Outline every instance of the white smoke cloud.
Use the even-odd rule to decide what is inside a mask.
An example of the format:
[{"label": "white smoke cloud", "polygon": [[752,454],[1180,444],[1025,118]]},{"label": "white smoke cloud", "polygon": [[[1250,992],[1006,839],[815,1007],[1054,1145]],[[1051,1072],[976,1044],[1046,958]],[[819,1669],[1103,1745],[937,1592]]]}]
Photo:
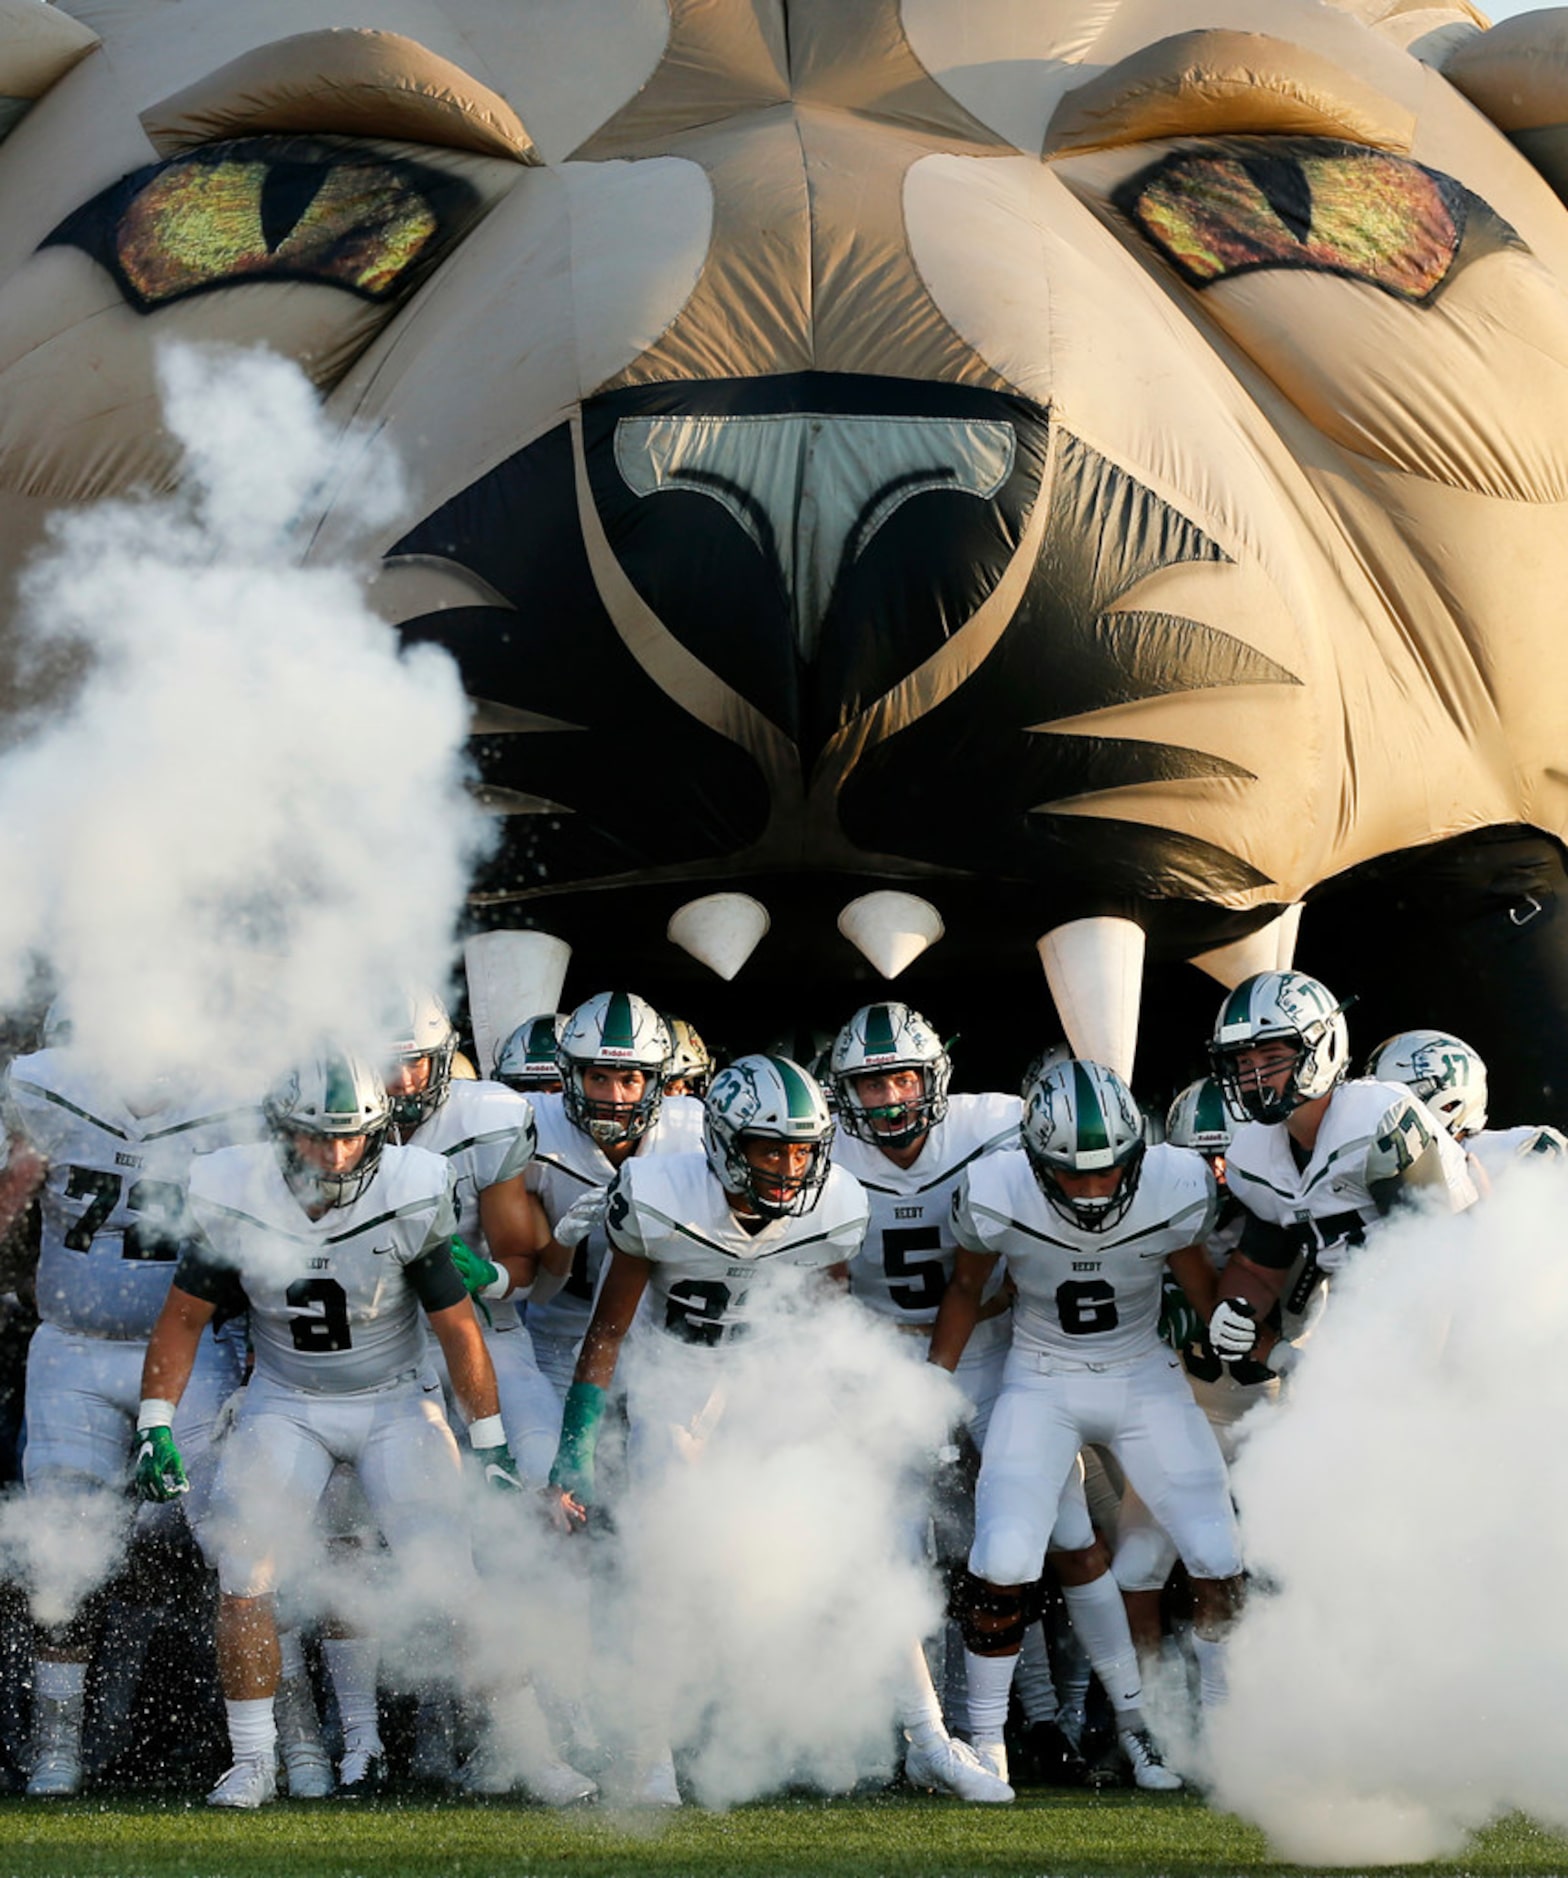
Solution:
[{"label": "white smoke cloud", "polygon": [[1232,1642],[1229,1705],[1209,1718],[1217,1801],[1263,1827],[1282,1856],[1313,1865],[1415,1862],[1452,1854],[1487,1820],[1516,1808],[1550,1825],[1568,1826],[1562,1775],[1561,1691],[1568,1678],[1568,1638],[1555,1618],[1568,1565],[1568,1504],[1562,1492],[1563,1429],[1568,1426],[1568,1277],[1560,1226],[1568,1182],[1554,1169],[1519,1167],[1484,1204],[1459,1218],[1392,1221],[1342,1278],[1282,1408],[1262,1413],[1233,1470],[1249,1566],[1276,1589],[1255,1593]]},{"label": "white smoke cloud", "polygon": [[[16,1002],[41,957],[65,993],[77,1034],[113,1078],[129,1081],[193,1061],[210,1074],[242,1068],[248,1083],[282,1068],[327,1031],[369,1042],[380,1034],[389,984],[446,980],[454,923],[486,826],[462,788],[467,711],[455,666],[436,648],[399,652],[395,636],[364,604],[358,565],[303,565],[311,525],[344,447],[297,367],[266,352],[170,347],[159,360],[166,420],[186,452],[179,492],[101,505],[56,520],[48,547],[21,582],[23,655],[56,663],[63,649],[85,654],[86,670],[67,709],[32,727],[0,763],[0,1001]],[[399,468],[381,446],[356,438],[350,508],[366,537],[398,513]]]}]

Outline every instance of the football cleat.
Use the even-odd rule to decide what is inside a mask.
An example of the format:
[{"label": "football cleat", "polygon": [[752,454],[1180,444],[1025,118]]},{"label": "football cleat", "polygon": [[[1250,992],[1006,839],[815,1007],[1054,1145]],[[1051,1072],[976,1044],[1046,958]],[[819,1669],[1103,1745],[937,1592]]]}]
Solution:
[{"label": "football cleat", "polygon": [[1056,1721],[1044,1720],[1028,1725],[1019,1747],[1035,1783],[1049,1787],[1079,1788],[1087,1783],[1089,1771],[1084,1758]]},{"label": "football cleat", "polygon": [[1165,1766],[1159,1751],[1147,1730],[1140,1728],[1122,1731],[1119,1736],[1119,1743],[1136,1786],[1144,1791],[1178,1791],[1184,1786],[1180,1776]]},{"label": "football cleat", "polygon": [[672,1752],[666,1748],[662,1754],[639,1769],[633,1796],[633,1804],[676,1808],[683,1804],[677,1781]]},{"label": "football cleat", "polygon": [[563,1807],[594,1798],[598,1791],[596,1782],[558,1758],[553,1757],[547,1761],[529,1766],[523,1773],[518,1784],[531,1797],[548,1806]]},{"label": "football cleat", "polygon": [[[947,1792],[966,1802],[999,1804],[1011,1802],[1016,1795],[1004,1776],[992,1770],[989,1752],[985,1760],[965,1742],[949,1738],[937,1740],[926,1748],[910,1743],[905,1756],[905,1774],[912,1785]],[[990,1752],[999,1754],[1005,1765],[1005,1748],[999,1745]]]},{"label": "football cleat", "polygon": [[245,1756],[238,1759],[207,1796],[207,1805],[240,1810],[254,1810],[276,1798],[276,1779],[271,1754],[264,1756]]},{"label": "football cleat", "polygon": [[40,1697],[35,1706],[33,1763],[25,1791],[28,1797],[67,1798],[77,1796],[83,1784],[82,1731],[83,1702],[80,1696],[62,1700]]},{"label": "football cleat", "polygon": [[379,1793],[386,1783],[385,1751],[378,1739],[368,1744],[351,1747],[345,1751],[338,1768],[338,1791],[341,1797],[350,1799],[364,1797]]}]

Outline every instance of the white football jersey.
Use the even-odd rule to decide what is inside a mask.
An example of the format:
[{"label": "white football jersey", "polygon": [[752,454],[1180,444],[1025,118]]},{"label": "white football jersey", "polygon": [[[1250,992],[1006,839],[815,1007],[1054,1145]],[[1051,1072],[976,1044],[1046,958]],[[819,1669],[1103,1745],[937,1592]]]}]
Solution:
[{"label": "white football jersey", "polygon": [[[476,1253],[488,1251],[480,1221],[479,1193],[523,1172],[533,1158],[536,1136],[532,1104],[526,1097],[498,1083],[454,1078],[442,1103],[419,1127],[404,1137],[404,1145],[417,1146],[444,1157],[452,1174],[457,1235]],[[509,1299],[487,1304],[493,1329],[513,1329],[518,1323],[518,1306]]]},{"label": "white football jersey", "polygon": [[[552,1092],[533,1099],[538,1144],[525,1180],[529,1189],[539,1195],[551,1227],[571,1206],[594,1188],[609,1188],[617,1173],[593,1139],[568,1119],[561,1094]],[[527,1323],[547,1336],[567,1341],[579,1340],[587,1329],[608,1246],[602,1225],[578,1244],[567,1284],[544,1307],[528,1306]],[[702,1104],[692,1097],[663,1097],[657,1118],[622,1166],[653,1156],[701,1151],[704,1114]]]},{"label": "white football jersey", "polygon": [[258,1110],[188,1092],[177,1095],[159,1113],[136,1117],[77,1050],[51,1049],[13,1060],[5,1077],[9,1128],[23,1135],[49,1164],[41,1198],[42,1231],[37,1283],[40,1319],[69,1332],[124,1339],[146,1339],[162,1308],[182,1239],[186,1188],[194,1157],[260,1136],[264,1127]]},{"label": "white football jersey", "polygon": [[761,1291],[785,1280],[784,1273],[817,1270],[852,1259],[866,1230],[867,1200],[852,1175],[832,1166],[815,1206],[804,1215],[770,1220],[753,1234],[743,1227],[701,1152],[626,1161],[612,1190],[606,1219],[611,1248],[651,1262],[648,1320],[667,1333],[691,1344],[714,1346],[749,1322],[748,1309]]},{"label": "white football jersey", "polygon": [[1298,1167],[1286,1124],[1240,1123],[1226,1155],[1229,1190],[1250,1214],[1292,1233],[1299,1250],[1310,1250],[1342,1240],[1361,1243],[1366,1227],[1381,1216],[1372,1185],[1392,1177],[1435,1140],[1440,1156],[1449,1211],[1461,1211],[1477,1197],[1460,1147],[1411,1091],[1399,1084],[1360,1078],[1340,1084],[1329,1099],[1310,1158]]},{"label": "white football jersey", "polygon": [[1514,1166],[1521,1162],[1550,1161],[1568,1157],[1568,1142],[1556,1128],[1526,1124],[1508,1129],[1486,1130],[1467,1136],[1462,1145],[1465,1151],[1476,1159],[1493,1186]]},{"label": "white football jersey", "polygon": [[[358,1199],[311,1220],[286,1182],[273,1144],[266,1142],[206,1156],[192,1172],[188,1212],[197,1234],[182,1254],[175,1281],[193,1294],[219,1303],[236,1285],[248,1302],[257,1372],[305,1392],[333,1394],[377,1388],[425,1367],[422,1295],[430,1297],[429,1308],[443,1308],[467,1295],[445,1249],[454,1227],[449,1168],[442,1158],[420,1147],[385,1147],[375,1175]],[[435,1293],[407,1270],[431,1253]]]},{"label": "white football jersey", "polygon": [[953,1196],[965,1169],[982,1155],[1017,1146],[1022,1104],[1018,1097],[994,1093],[951,1096],[944,1119],[931,1128],[919,1155],[909,1168],[900,1168],[877,1147],[839,1130],[833,1142],[832,1161],[852,1174],[866,1193],[870,1211],[865,1246],[850,1268],[851,1292],[869,1309],[904,1325],[931,1326],[951,1275],[956,1245],[951,1224]]},{"label": "white football jersey", "polygon": [[1217,1190],[1208,1164],[1196,1152],[1164,1144],[1146,1149],[1133,1202],[1119,1221],[1102,1231],[1088,1231],[1071,1222],[1046,1199],[1022,1149],[984,1156],[970,1165],[954,1198],[954,1229],[958,1244],[981,1254],[1003,1254],[1018,1293],[1013,1312],[1013,1349],[1086,1363],[1126,1362],[1157,1349],[1163,1272],[1168,1255],[1205,1239],[1217,1214]]}]

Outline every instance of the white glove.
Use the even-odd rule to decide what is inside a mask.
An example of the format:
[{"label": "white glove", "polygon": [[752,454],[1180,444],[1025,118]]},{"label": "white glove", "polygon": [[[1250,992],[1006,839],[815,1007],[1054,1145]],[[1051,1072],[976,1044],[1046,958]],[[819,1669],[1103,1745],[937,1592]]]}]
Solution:
[{"label": "white glove", "polygon": [[1209,1341],[1215,1355],[1225,1360],[1233,1360],[1247,1355],[1254,1346],[1257,1336],[1257,1322],[1252,1307],[1239,1300],[1221,1300],[1212,1314],[1208,1329]]},{"label": "white glove", "polygon": [[553,1238],[564,1247],[575,1247],[603,1222],[605,1214],[609,1189],[605,1187],[595,1187],[588,1191],[560,1216],[553,1229]]},{"label": "white glove", "polygon": [[1352,1256],[1359,1248],[1348,1239],[1342,1237],[1317,1249],[1314,1261],[1319,1272],[1326,1275],[1333,1275],[1341,1271]]}]

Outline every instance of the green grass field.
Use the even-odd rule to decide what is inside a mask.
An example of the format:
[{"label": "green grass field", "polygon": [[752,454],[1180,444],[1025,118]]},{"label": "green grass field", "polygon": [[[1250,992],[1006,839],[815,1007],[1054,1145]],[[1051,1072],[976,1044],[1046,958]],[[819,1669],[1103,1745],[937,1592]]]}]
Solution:
[{"label": "green grass field", "polygon": [[[688,1809],[675,1816],[614,1815],[587,1809],[565,1815],[511,1803],[280,1805],[252,1815],[214,1813],[198,1803],[85,1801],[54,1805],[0,1801],[0,1872],[7,1878],[440,1878],[533,1878],[537,1874],[570,1874],[572,1878],[975,1878],[1112,1878],[1120,1873],[1205,1878],[1301,1871],[1272,1860],[1261,1834],[1191,1798],[1120,1793],[1027,1795],[1011,1808],[983,1808],[902,1796],[748,1806],[723,1815]],[[1568,1874],[1568,1840],[1550,1837],[1521,1819],[1492,1827],[1457,1863],[1398,1868],[1407,1873]]]}]

